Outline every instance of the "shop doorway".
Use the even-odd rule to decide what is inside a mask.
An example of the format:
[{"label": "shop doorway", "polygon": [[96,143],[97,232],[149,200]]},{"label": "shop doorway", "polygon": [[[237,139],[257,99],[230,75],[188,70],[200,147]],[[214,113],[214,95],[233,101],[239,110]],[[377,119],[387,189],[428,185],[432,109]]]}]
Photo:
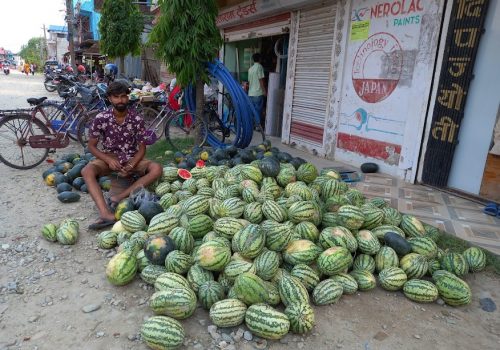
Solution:
[{"label": "shop doorway", "polygon": [[267,91],[267,98],[265,99],[263,111],[261,118],[261,123],[267,135],[281,137],[281,129],[283,117],[284,93],[285,89],[288,57],[287,58],[288,50],[289,34],[281,34],[252,39],[243,40],[226,43],[224,49],[224,63],[236,80],[247,90],[248,88],[248,70],[253,65],[252,56],[255,53],[261,53],[261,63],[264,69],[265,79],[265,84]]}]

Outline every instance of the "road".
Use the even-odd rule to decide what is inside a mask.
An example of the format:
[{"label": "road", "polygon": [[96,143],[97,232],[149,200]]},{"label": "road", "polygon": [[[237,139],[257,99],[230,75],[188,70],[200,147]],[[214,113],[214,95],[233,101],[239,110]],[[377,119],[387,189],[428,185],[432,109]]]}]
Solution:
[{"label": "road", "polygon": [[27,108],[28,106],[26,99],[30,97],[41,97],[46,96],[51,99],[58,99],[57,93],[50,93],[45,90],[43,83],[43,75],[39,73],[34,75],[26,75],[12,69],[10,75],[5,75],[2,70],[0,73],[0,109],[8,109]]}]

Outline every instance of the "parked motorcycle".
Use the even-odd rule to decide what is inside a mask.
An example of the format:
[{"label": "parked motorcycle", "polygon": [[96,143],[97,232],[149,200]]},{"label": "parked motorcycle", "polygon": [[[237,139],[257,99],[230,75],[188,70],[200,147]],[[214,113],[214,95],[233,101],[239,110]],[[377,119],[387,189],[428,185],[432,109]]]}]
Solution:
[{"label": "parked motorcycle", "polygon": [[3,67],[3,71],[5,75],[9,75],[10,73],[10,69],[8,65],[4,64]]}]

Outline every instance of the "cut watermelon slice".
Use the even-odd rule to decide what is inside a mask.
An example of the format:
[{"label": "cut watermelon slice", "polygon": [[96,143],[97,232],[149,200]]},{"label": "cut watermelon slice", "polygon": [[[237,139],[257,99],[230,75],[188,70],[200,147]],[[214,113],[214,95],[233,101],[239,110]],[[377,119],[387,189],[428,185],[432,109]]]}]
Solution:
[{"label": "cut watermelon slice", "polygon": [[193,176],[192,175],[188,170],[184,169],[178,169],[177,173],[179,177],[185,180],[189,179]]},{"label": "cut watermelon slice", "polygon": [[203,160],[198,160],[196,163],[196,167],[198,168],[202,168],[205,167],[205,161]]}]

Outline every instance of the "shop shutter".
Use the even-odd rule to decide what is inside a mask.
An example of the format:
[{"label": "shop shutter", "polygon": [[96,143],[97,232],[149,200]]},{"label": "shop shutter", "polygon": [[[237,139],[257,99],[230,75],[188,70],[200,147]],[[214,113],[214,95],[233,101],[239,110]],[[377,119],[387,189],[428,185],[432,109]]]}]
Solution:
[{"label": "shop shutter", "polygon": [[290,141],[315,148],[323,149],[323,135],[328,103],[330,84],[332,51],[334,39],[335,6],[331,5],[309,10],[300,10],[298,24],[298,35],[291,114]]}]

